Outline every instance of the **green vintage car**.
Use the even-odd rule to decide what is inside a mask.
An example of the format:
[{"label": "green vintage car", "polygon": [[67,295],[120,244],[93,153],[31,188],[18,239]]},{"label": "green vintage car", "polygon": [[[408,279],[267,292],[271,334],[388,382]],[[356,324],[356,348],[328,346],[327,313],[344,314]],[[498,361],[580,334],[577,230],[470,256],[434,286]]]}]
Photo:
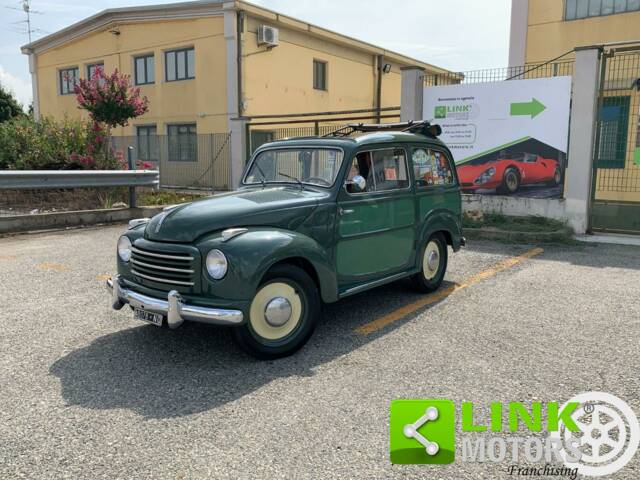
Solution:
[{"label": "green vintage car", "polygon": [[456,252],[465,244],[461,232],[461,200],[456,172],[449,150],[437,137],[440,127],[424,122],[387,125],[351,125],[324,137],[295,138],[266,144],[257,149],[248,163],[239,190],[166,209],[151,219],[134,220],[117,244],[117,275],[106,283],[116,310],[128,303],[137,319],[174,329],[186,321],[231,326],[236,342],[249,353],[260,358],[275,358],[292,354],[308,341],[321,316],[322,305],[409,276],[419,291],[428,292],[438,289],[447,269],[448,245]]}]

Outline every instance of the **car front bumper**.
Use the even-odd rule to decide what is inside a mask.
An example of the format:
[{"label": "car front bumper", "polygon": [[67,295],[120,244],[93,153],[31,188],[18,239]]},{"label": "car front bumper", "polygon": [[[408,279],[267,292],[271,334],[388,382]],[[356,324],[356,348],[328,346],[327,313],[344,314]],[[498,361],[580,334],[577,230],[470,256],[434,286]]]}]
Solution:
[{"label": "car front bumper", "polygon": [[186,304],[180,294],[174,290],[169,292],[166,300],[148,296],[134,291],[123,286],[119,274],[112,279],[107,279],[106,287],[112,298],[112,307],[116,310],[122,309],[124,305],[128,304],[132,307],[159,314],[167,318],[168,326],[173,329],[177,328],[185,321],[189,321],[214,325],[233,326],[243,324],[243,312],[238,310],[204,307]]}]

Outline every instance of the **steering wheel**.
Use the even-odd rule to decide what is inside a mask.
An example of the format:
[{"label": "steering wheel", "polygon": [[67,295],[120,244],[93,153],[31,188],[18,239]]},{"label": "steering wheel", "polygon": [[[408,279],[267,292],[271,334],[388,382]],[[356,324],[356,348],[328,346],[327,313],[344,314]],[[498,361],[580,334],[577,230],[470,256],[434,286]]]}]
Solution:
[{"label": "steering wheel", "polygon": [[310,177],[304,180],[307,182],[312,183],[320,183],[321,185],[330,187],[332,184],[325,179],[320,177]]}]

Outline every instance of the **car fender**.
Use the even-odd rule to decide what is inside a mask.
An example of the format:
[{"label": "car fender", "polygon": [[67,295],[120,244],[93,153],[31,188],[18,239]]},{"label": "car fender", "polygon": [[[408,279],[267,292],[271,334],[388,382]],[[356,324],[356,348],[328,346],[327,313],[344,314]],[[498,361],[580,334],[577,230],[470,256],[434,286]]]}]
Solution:
[{"label": "car fender", "polygon": [[331,255],[329,251],[309,236],[290,230],[275,228],[250,228],[248,231],[225,242],[218,241],[212,248],[217,248],[224,252],[228,260],[229,270],[225,278],[219,283],[219,287],[225,286],[224,292],[214,287],[212,294],[227,295],[248,299],[252,298],[268,270],[277,263],[292,259],[304,259],[313,269],[323,301],[330,302],[337,300],[337,276],[331,261]]},{"label": "car fender", "polygon": [[462,228],[460,216],[446,209],[435,209],[428,212],[425,217],[418,232],[416,248],[418,253],[416,256],[416,268],[419,268],[422,261],[420,252],[432,234],[439,231],[445,231],[451,236],[452,242],[452,247],[454,251],[458,251],[461,247]]}]

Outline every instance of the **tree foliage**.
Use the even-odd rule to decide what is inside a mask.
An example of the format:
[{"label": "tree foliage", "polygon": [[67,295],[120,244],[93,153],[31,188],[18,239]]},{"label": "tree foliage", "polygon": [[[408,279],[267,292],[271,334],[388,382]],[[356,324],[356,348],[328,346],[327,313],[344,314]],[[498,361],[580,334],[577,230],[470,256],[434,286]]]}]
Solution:
[{"label": "tree foliage", "polygon": [[106,75],[101,68],[97,68],[90,79],[80,79],[74,89],[79,107],[89,112],[91,118],[96,122],[102,123],[111,128],[118,126],[126,126],[129,120],[140,116],[148,111],[148,99],[140,94],[140,89],[131,87],[130,76],[119,73],[117,69],[110,75]]},{"label": "tree foliage", "polygon": [[4,89],[0,84],[0,123],[5,122],[13,118],[18,117],[24,115],[24,112],[21,106],[13,96],[10,91]]}]

